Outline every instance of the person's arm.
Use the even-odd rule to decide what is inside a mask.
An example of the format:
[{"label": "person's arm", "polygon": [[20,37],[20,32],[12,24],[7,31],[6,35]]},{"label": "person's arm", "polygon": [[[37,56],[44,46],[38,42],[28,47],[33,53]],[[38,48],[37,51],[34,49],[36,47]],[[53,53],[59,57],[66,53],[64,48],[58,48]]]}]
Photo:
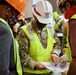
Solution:
[{"label": "person's arm", "polygon": [[12,42],[12,37],[10,32],[8,28],[4,25],[2,24],[4,23],[0,23],[0,75],[9,75],[9,66],[10,62],[9,64],[10,60],[10,49]]},{"label": "person's arm", "polygon": [[55,37],[54,37],[56,41],[56,43],[54,45],[53,50],[51,56],[52,61],[56,66],[59,62],[59,56],[61,52],[60,43],[60,42],[57,36],[56,35],[55,33]]},{"label": "person's arm", "polygon": [[[64,53],[63,49],[64,49],[67,43],[66,42],[67,35],[66,37],[67,33],[66,32],[66,28],[64,34],[65,36],[63,38],[63,48],[61,48],[60,49],[60,44],[58,39],[55,35],[56,42],[54,46],[54,49],[52,53],[52,60],[56,65],[60,62],[61,63],[64,61],[68,61],[68,59],[66,55],[66,53]],[[61,51],[61,49],[62,49],[63,55],[64,56],[59,57],[59,55]]]},{"label": "person's arm", "polygon": [[17,38],[16,38],[19,44],[20,58],[21,58],[22,66],[24,67],[28,67],[32,69],[34,69],[34,66],[38,63],[32,59],[29,54],[29,48],[30,44],[28,39],[23,30],[19,30],[18,33]]},{"label": "person's arm", "polygon": [[56,32],[54,37],[56,41],[55,45],[54,43],[53,52],[51,52],[59,56],[61,52],[60,41],[56,34]]},{"label": "person's arm", "polygon": [[66,49],[67,40],[68,36],[67,31],[67,29],[64,25],[64,29],[62,41],[62,49],[63,51],[65,47]]}]

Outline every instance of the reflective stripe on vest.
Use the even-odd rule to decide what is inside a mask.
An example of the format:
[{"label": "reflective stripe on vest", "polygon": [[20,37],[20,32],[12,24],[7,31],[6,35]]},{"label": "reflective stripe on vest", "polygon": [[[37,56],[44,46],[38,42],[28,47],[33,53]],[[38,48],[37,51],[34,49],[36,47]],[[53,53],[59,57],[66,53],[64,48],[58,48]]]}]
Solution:
[{"label": "reflective stripe on vest", "polygon": [[54,26],[55,31],[57,29],[58,29],[63,21],[61,18]]},{"label": "reflective stripe on vest", "polygon": [[[50,55],[53,49],[53,46],[55,42],[54,38],[50,35],[49,29],[46,27],[47,29],[47,33],[48,37],[47,42],[47,47],[45,48],[43,48],[42,44],[39,39],[38,34],[37,36],[36,32],[33,31],[31,24],[26,26],[21,27],[25,33],[26,36],[27,34],[27,36],[30,41],[30,48],[29,49],[30,55],[35,61],[40,62],[47,62],[52,61],[50,59]],[[37,74],[41,74],[50,72],[51,71],[47,69],[45,70],[40,71],[38,70],[33,70],[25,68],[24,67],[24,72],[32,73]],[[33,37],[31,41],[31,35]],[[30,31],[28,29],[29,26]],[[31,31],[31,33],[29,32]]]},{"label": "reflective stripe on vest", "polygon": [[16,65],[16,68],[18,75],[22,75],[22,69],[20,59],[19,54],[19,50],[17,41],[15,40],[11,29],[6,21],[1,18],[0,17],[0,21],[4,23],[9,29],[11,33],[13,39],[14,47],[14,61]]},{"label": "reflective stripe on vest", "polygon": [[55,34],[54,28],[49,25],[47,25],[48,28],[50,32],[50,34],[52,37],[53,38],[54,38],[54,34]]}]

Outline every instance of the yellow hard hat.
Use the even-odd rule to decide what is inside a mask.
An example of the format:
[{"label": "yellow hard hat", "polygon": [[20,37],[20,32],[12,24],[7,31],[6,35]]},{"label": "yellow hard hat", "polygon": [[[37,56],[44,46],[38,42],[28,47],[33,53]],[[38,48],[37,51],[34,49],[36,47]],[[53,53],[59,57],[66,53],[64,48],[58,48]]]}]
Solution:
[{"label": "yellow hard hat", "polygon": [[57,12],[53,12],[53,18],[54,20],[59,16]]},{"label": "yellow hard hat", "polygon": [[7,2],[11,5],[18,11],[22,14],[24,13],[22,13],[26,5],[26,0],[6,0],[6,2]]}]

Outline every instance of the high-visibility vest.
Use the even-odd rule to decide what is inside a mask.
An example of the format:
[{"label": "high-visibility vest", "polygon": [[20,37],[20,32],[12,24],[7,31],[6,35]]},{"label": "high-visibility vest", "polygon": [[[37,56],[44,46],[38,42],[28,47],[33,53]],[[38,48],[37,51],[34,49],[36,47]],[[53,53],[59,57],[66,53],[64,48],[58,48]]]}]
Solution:
[{"label": "high-visibility vest", "polygon": [[59,20],[54,26],[55,31],[57,29],[58,29],[61,24],[63,20],[63,19]]},{"label": "high-visibility vest", "polygon": [[66,35],[67,34],[66,38],[67,44],[66,43],[66,48],[64,48],[64,49],[69,60],[70,63],[72,61],[71,50],[68,38],[69,31],[69,27],[68,22],[69,21],[65,22],[65,26],[67,31]]},{"label": "high-visibility vest", "polygon": [[[27,36],[30,41],[29,55],[36,61],[39,62],[50,62],[51,61],[50,56],[51,56],[51,52],[52,52],[55,41],[56,40],[52,37],[53,33],[51,36],[50,32],[51,31],[52,31],[52,28],[49,29],[51,29],[49,32],[48,26],[47,29],[47,36],[48,34],[47,38],[48,36],[47,41],[47,46],[48,47],[44,48],[43,47],[36,32],[32,29],[32,26],[30,22],[30,24],[25,26],[21,27],[25,33],[26,36],[27,34]],[[24,72],[36,74],[42,74],[50,72],[51,71],[47,69],[45,70],[40,70],[42,71],[38,70],[32,70],[28,68],[25,68],[24,66],[23,70]]]},{"label": "high-visibility vest", "polygon": [[9,29],[11,33],[13,39],[14,47],[14,61],[16,65],[16,68],[18,75],[22,75],[22,69],[20,59],[19,52],[19,48],[18,43],[14,37],[11,29],[8,24],[4,19],[0,18],[0,21],[4,23]]}]

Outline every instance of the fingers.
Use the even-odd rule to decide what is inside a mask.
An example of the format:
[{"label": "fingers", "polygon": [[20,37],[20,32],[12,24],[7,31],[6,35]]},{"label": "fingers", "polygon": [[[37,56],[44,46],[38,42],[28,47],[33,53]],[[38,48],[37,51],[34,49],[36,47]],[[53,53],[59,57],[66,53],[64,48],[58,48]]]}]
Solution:
[{"label": "fingers", "polygon": [[52,57],[52,61],[56,66],[59,62],[59,56],[55,55],[57,54],[52,54],[51,59]]},{"label": "fingers", "polygon": [[64,55],[60,57],[60,63],[63,63],[64,61],[68,61],[68,59],[66,55]]},{"label": "fingers", "polygon": [[42,70],[46,69],[44,65],[40,64],[39,65],[40,70]]},{"label": "fingers", "polygon": [[39,70],[43,70],[46,69],[45,66],[39,63],[40,64],[37,64],[36,63],[35,68]]}]

